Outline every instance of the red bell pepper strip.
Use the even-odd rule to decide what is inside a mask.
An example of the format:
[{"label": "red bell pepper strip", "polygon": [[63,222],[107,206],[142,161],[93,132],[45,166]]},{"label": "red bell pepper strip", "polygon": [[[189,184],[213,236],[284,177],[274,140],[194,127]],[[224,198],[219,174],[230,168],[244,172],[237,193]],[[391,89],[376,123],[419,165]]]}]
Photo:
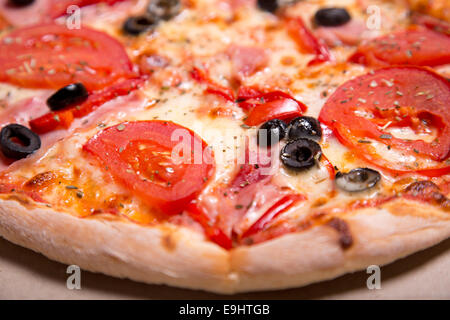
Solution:
[{"label": "red bell pepper strip", "polygon": [[261,124],[272,119],[279,119],[289,121],[289,120],[302,115],[301,109],[297,103],[293,100],[289,99],[285,99],[281,100],[277,100],[273,101],[257,106],[252,109],[247,117],[244,121],[245,124],[251,126],[256,126]]},{"label": "red bell pepper strip", "polygon": [[287,99],[294,100],[298,105],[301,111],[301,112],[305,112],[307,109],[306,105],[305,105],[288,94],[281,91],[274,91],[266,93],[262,93],[256,94],[256,90],[252,95],[252,96],[239,104],[240,107],[245,110],[251,110],[256,106],[271,102],[278,100],[282,100]]},{"label": "red bell pepper strip", "polygon": [[221,96],[227,100],[235,103],[235,99],[233,91],[229,88],[227,88],[216,83],[208,77],[206,73],[198,68],[194,67],[191,71],[190,73],[192,78],[198,82],[207,84],[207,88],[205,91],[208,93],[215,94]]},{"label": "red bell pepper strip", "polygon": [[244,121],[245,124],[251,126],[255,126],[275,118],[285,120],[289,120],[295,117],[302,115],[307,108],[304,104],[285,93],[280,91],[274,91],[260,96],[256,98],[249,99],[240,104],[240,107],[245,110],[249,110],[248,116]]},{"label": "red bell pepper strip", "polygon": [[35,133],[41,134],[49,132],[56,129],[63,128],[68,129],[73,121],[74,117],[72,110],[64,110],[48,113],[38,118],[34,119],[29,122],[30,127]]},{"label": "red bell pepper strip", "polygon": [[108,101],[119,96],[127,95],[138,88],[145,80],[145,78],[135,78],[133,79],[129,79],[122,81],[104,89],[95,92],[89,95],[88,99],[78,106],[54,112],[47,113],[42,116],[32,120],[29,122],[31,129],[37,133],[43,134],[60,128],[68,129],[74,118],[80,118],[87,115]]},{"label": "red bell pepper strip", "polygon": [[128,79],[117,83],[111,86],[91,94],[86,101],[79,106],[72,108],[74,117],[79,118],[83,117],[87,115],[105,103],[119,96],[124,96],[139,88],[146,79],[141,77],[139,78]]},{"label": "red bell pepper strip", "polygon": [[331,180],[334,180],[336,175],[335,169],[334,167],[327,157],[323,154],[322,153],[320,161],[322,162],[322,163],[326,168],[328,172],[329,176]]},{"label": "red bell pepper strip", "polygon": [[257,89],[249,87],[240,87],[237,96],[237,101],[233,92],[230,88],[224,87],[215,83],[208,77],[206,73],[198,68],[194,67],[190,73],[192,78],[198,82],[207,84],[206,92],[219,95],[229,101],[239,103],[239,106],[246,111],[249,111],[248,117],[245,119],[244,123],[251,126],[258,125],[271,119],[277,118],[287,120],[301,115],[307,108],[304,104],[298,101],[288,94],[281,91],[275,91],[267,93],[263,93]]},{"label": "red bell pepper strip", "polygon": [[233,102],[235,102],[235,99],[233,93],[230,89],[215,85],[210,84],[206,90],[207,93],[213,94],[221,96],[226,100]]},{"label": "red bell pepper strip", "polygon": [[225,249],[228,250],[232,248],[232,240],[219,228],[215,226],[211,218],[195,203],[191,203],[187,208],[186,211],[189,216],[203,227],[205,234],[208,239]]},{"label": "red bell pepper strip", "polygon": [[238,91],[237,96],[237,102],[239,103],[252,98],[256,98],[262,96],[263,94],[264,93],[255,88],[243,86],[241,86]]},{"label": "red bell pepper strip", "polygon": [[198,82],[207,82],[208,80],[208,78],[206,76],[205,72],[196,67],[194,67],[190,72],[191,77]]},{"label": "red bell pepper strip", "polygon": [[302,18],[298,17],[286,17],[286,23],[287,29],[290,36],[304,52],[315,54],[315,58],[308,62],[308,66],[319,64],[325,62],[335,60],[329,49],[323,40],[316,38],[306,26]]},{"label": "red bell pepper strip", "polygon": [[279,200],[266,211],[254,224],[243,233],[242,238],[246,238],[262,230],[277,217],[281,214],[286,211],[290,208],[297,202],[306,200],[306,196],[295,194],[288,194]]}]

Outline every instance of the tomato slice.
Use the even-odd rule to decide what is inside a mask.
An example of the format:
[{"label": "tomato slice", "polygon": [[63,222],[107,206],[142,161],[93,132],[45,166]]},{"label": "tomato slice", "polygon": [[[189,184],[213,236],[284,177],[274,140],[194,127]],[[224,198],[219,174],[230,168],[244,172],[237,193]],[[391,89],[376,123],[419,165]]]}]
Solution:
[{"label": "tomato slice", "polygon": [[288,33],[290,36],[304,52],[308,53],[315,54],[315,58],[308,62],[308,66],[314,65],[329,61],[333,61],[334,58],[330,51],[325,42],[320,39],[316,38],[306,26],[302,18],[298,17],[286,17],[286,25]]},{"label": "tomato slice", "polygon": [[304,104],[285,93],[280,91],[275,91],[257,96],[240,103],[240,107],[245,110],[249,110],[249,114],[244,121],[245,124],[251,126],[255,126],[275,118],[284,120],[288,120],[301,115],[307,108]]},{"label": "tomato slice", "polygon": [[402,31],[377,38],[364,43],[356,51],[349,59],[349,61],[366,65],[373,66],[403,65],[434,66],[446,64],[450,63],[450,37],[442,33],[419,27],[414,27],[409,30]]},{"label": "tomato slice", "polygon": [[118,41],[106,34],[86,27],[70,30],[66,26],[54,24],[41,25],[18,29],[3,37],[0,44],[0,81],[7,82],[24,87],[35,88],[58,89],[69,84],[77,82],[83,83],[88,90],[97,90],[112,84],[121,78],[128,78],[134,75],[131,62],[128,57],[124,48]]},{"label": "tomato slice", "polygon": [[[321,111],[319,120],[333,130],[342,143],[360,152],[361,156],[367,160],[385,168],[398,172],[418,172],[429,175],[436,175],[448,172],[449,166],[445,160],[449,158],[450,148],[450,113],[448,107],[450,103],[450,84],[447,80],[431,70],[425,68],[412,66],[384,68],[356,78],[341,85],[327,101]],[[384,159],[383,155],[378,154],[370,143],[366,143],[368,139],[372,139],[398,151],[408,154],[409,158],[419,159],[424,164],[420,165],[414,160],[408,160],[412,163],[392,162]],[[422,139],[414,139],[398,138],[389,132],[386,128],[400,128],[407,129],[415,134],[431,135],[431,142],[427,142]]]},{"label": "tomato slice", "polygon": [[[154,209],[168,215],[180,214],[188,203],[197,196],[213,173],[214,164],[203,157],[209,152],[206,143],[188,129],[174,123],[166,121],[138,121],[122,123],[118,125],[104,129],[88,141],[84,146],[84,150],[93,155],[114,178]],[[190,138],[180,141],[173,141],[171,136],[175,133],[180,133]],[[195,152],[201,152],[201,161],[196,161]],[[177,161],[173,156],[180,157],[181,161]]]}]

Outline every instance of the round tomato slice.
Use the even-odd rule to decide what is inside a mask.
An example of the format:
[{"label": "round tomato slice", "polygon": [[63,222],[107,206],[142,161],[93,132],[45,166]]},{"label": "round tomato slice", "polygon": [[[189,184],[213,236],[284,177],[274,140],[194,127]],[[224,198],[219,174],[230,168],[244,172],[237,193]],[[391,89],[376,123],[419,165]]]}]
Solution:
[{"label": "round tomato slice", "polygon": [[[365,159],[385,168],[400,172],[419,172],[429,175],[436,175],[447,173],[450,167],[448,161],[450,150],[450,83],[444,78],[429,69],[411,66],[384,68],[356,78],[341,85],[327,101],[321,111],[319,118],[321,122],[333,129],[342,143],[358,151]],[[386,157],[391,150],[403,154],[402,161],[389,161]],[[384,146],[383,151],[379,152],[371,142]],[[409,135],[398,135],[406,131]]]},{"label": "round tomato slice", "polygon": [[371,40],[362,44],[350,58],[349,61],[372,66],[402,65],[434,66],[446,64],[450,63],[450,37],[444,34],[427,29],[418,27],[412,29],[391,34]]},{"label": "round tomato slice", "polygon": [[[106,170],[120,183],[157,211],[170,215],[181,213],[187,204],[197,196],[213,173],[214,167],[210,151],[205,142],[188,129],[174,123],[166,121],[137,121],[135,122],[126,122],[103,130],[88,141],[84,146],[84,150],[95,156]],[[171,138],[174,133],[183,137],[182,141]],[[196,152],[201,152],[201,157],[199,158]]]},{"label": "round tomato slice", "polygon": [[72,83],[81,82],[90,90],[100,89],[113,83],[119,79],[133,76],[132,65],[122,45],[107,34],[84,27],[80,29],[69,29],[65,26],[54,24],[42,25],[18,29],[3,37],[0,44],[0,81],[8,82],[23,87],[57,89]]}]

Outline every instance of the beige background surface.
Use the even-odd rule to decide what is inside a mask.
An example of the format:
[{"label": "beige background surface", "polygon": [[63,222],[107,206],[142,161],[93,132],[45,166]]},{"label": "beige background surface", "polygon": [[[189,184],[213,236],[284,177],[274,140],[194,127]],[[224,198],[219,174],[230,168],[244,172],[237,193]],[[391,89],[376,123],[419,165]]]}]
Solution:
[{"label": "beige background surface", "polygon": [[369,275],[363,272],[346,275],[334,280],[308,286],[303,288],[269,292],[252,293],[229,296],[223,296],[196,291],[177,289],[164,286],[153,286],[82,271],[81,282],[82,290],[67,290],[66,285],[67,276],[66,271],[67,266],[51,261],[39,254],[12,244],[0,238],[0,299],[230,299],[383,299],[412,299],[416,298],[433,299],[450,299],[450,239],[436,246],[396,262],[381,269],[381,290],[367,290],[366,281]]}]

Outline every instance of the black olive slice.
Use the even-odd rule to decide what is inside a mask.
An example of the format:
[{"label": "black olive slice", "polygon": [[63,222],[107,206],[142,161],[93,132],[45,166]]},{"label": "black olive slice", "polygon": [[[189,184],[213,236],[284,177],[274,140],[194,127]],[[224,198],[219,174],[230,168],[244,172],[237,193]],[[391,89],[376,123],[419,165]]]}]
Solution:
[{"label": "black olive slice", "polygon": [[88,92],[84,85],[80,83],[75,83],[64,87],[60,89],[55,93],[47,99],[47,104],[52,111],[56,111],[72,105],[78,104],[84,101],[88,98]]},{"label": "black olive slice", "polygon": [[156,20],[160,19],[164,20],[168,20],[179,14],[181,10],[181,4],[179,0],[151,0],[147,8],[147,11],[150,16]]},{"label": "black olive slice", "polygon": [[322,136],[322,130],[320,124],[318,120],[312,117],[302,116],[304,117],[298,117],[292,120],[289,125],[288,135],[289,139],[306,138],[316,140],[320,140]]},{"label": "black olive slice", "polygon": [[131,17],[126,20],[123,26],[123,31],[128,34],[133,35],[138,35],[150,29],[156,25],[158,21],[155,17],[147,16],[137,16],[135,17]]},{"label": "black olive slice", "polygon": [[10,0],[8,1],[10,5],[18,7],[22,7],[27,6],[33,3],[35,1],[33,0]]},{"label": "black olive slice", "polygon": [[301,170],[310,168],[315,165],[317,160],[319,160],[322,154],[321,148],[319,144],[313,140],[300,138],[296,140],[291,141],[285,145],[281,151],[280,156],[282,163],[287,167],[292,169]]},{"label": "black olive slice", "polygon": [[336,175],[336,185],[341,189],[345,191],[351,192],[355,192],[364,191],[374,187],[381,179],[380,173],[375,170],[368,168],[356,168],[347,173],[343,173],[339,172]]},{"label": "black olive slice", "polygon": [[277,119],[273,119],[268,121],[261,126],[258,131],[257,139],[258,145],[263,146],[270,146],[279,142],[285,137],[286,133],[287,126],[285,122],[281,120]]},{"label": "black olive slice", "polygon": [[258,0],[257,3],[258,3],[258,7],[263,10],[266,11],[273,13],[278,9],[279,5],[277,0]]},{"label": "black olive slice", "polygon": [[14,159],[21,159],[33,153],[41,147],[41,141],[39,136],[28,128],[18,124],[10,124],[4,127],[3,127],[0,133],[0,147],[2,152],[6,157]]},{"label": "black olive slice", "polygon": [[315,24],[319,26],[339,26],[344,24],[351,20],[351,16],[345,8],[324,8],[317,11],[314,17]]}]

